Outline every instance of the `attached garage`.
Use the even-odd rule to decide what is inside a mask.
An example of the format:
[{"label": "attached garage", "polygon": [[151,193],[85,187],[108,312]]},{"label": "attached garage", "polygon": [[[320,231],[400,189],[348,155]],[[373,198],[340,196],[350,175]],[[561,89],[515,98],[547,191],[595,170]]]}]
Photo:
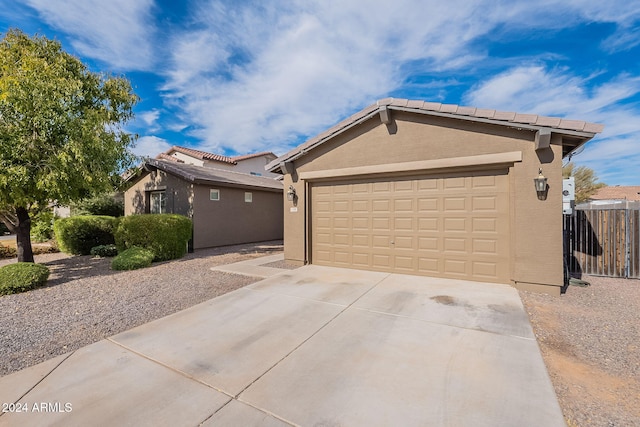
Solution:
[{"label": "attached garage", "polygon": [[504,283],[509,281],[509,187],[507,171],[477,171],[465,173],[411,177],[381,177],[373,179],[312,183],[310,192],[311,206],[311,263],[443,277],[479,280]]},{"label": "attached garage", "polygon": [[[558,294],[563,283],[562,256],[562,157],[593,137],[603,127],[589,123],[405,100],[389,99],[376,103],[272,162],[267,169],[284,173],[285,203],[285,258],[289,263],[322,265],[509,284],[522,288]],[[539,175],[541,168],[549,181],[545,194],[536,193],[533,179]]]}]

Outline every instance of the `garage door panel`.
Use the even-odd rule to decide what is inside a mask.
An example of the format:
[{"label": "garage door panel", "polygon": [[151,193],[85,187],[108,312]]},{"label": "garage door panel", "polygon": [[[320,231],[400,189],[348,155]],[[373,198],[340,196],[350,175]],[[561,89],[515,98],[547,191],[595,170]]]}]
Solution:
[{"label": "garage door panel", "polygon": [[353,265],[359,267],[369,267],[371,266],[370,261],[370,254],[366,253],[363,253],[355,252],[354,251],[352,261],[353,259]]},{"label": "garage door panel", "polygon": [[420,197],[417,199],[418,207],[418,212],[420,213],[437,212],[439,204],[438,202],[438,198],[424,198]]},{"label": "garage door panel", "polygon": [[510,277],[509,224],[509,182],[507,170],[500,172],[492,171],[417,177],[379,178],[347,182],[311,184],[311,263],[346,266],[384,271],[394,271],[406,273],[507,283]]},{"label": "garage door panel", "polygon": [[447,212],[467,212],[467,202],[466,198],[462,197],[448,197],[444,199],[444,210]]},{"label": "garage door panel", "polygon": [[472,232],[477,233],[496,233],[498,230],[498,224],[496,218],[472,218]]},{"label": "garage door panel", "polygon": [[391,259],[389,255],[376,254],[372,254],[372,267],[377,268],[381,268],[385,270],[389,269],[391,266]]},{"label": "garage door panel", "polygon": [[460,253],[464,254],[468,253],[468,239],[463,238],[459,238],[445,237],[444,240],[444,251],[452,253]]},{"label": "garage door panel", "polygon": [[472,250],[474,255],[478,255],[485,254],[493,255],[497,254],[498,250],[498,244],[497,239],[483,239],[473,238],[472,241]]},{"label": "garage door panel", "polygon": [[459,277],[463,277],[468,276],[467,267],[468,261],[463,259],[454,259],[448,258],[444,260],[444,272],[449,275],[454,275]]},{"label": "garage door panel", "polygon": [[415,240],[416,240],[414,236],[395,236],[394,241],[394,245],[395,249],[407,249],[411,250],[415,249]]},{"label": "garage door panel", "polygon": [[368,200],[353,200],[352,203],[352,211],[355,213],[368,213],[370,210],[370,204]]},{"label": "garage door panel", "polygon": [[486,212],[490,212],[495,213],[498,209],[497,196],[477,196],[472,198],[472,208],[474,212],[479,212],[481,211]]},{"label": "garage door panel", "polygon": [[444,232],[450,233],[453,232],[455,233],[460,232],[467,232],[467,218],[459,218],[445,217],[443,223],[444,221]]},{"label": "garage door panel", "polygon": [[404,198],[402,199],[397,199],[393,201],[394,207],[394,212],[397,213],[412,213],[415,211],[414,206],[414,199],[408,199]]},{"label": "garage door panel", "polygon": [[437,232],[439,229],[439,219],[436,217],[428,217],[424,218],[420,217],[422,218],[418,218],[418,233],[433,231]]}]

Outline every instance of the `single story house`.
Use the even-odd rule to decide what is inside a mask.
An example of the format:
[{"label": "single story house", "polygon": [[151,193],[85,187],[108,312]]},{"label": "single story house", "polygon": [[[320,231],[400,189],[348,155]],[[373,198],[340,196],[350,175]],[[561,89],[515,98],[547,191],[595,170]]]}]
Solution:
[{"label": "single story house", "polygon": [[145,161],[141,173],[130,179],[130,186],[125,193],[125,215],[151,213],[172,213],[184,215],[193,220],[193,249],[283,239],[283,220],[282,181],[272,178],[164,160],[151,159]]},{"label": "single story house", "polygon": [[563,283],[562,208],[562,158],[603,130],[602,125],[564,119],[402,99],[388,98],[375,103],[271,162],[266,170],[284,174],[284,240],[286,261],[298,265],[309,263],[323,265],[510,284],[517,288],[559,294]]},{"label": "single story house", "polygon": [[276,158],[277,156],[271,152],[263,152],[230,157],[179,146],[174,146],[163,153],[159,154],[155,159],[164,160],[218,169],[231,170],[237,172],[260,176],[277,177],[281,175],[265,171],[265,166]]}]

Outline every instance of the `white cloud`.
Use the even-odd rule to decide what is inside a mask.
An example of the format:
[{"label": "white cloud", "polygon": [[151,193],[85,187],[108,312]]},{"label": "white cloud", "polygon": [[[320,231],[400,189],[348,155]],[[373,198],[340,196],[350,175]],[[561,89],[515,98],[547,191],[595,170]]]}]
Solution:
[{"label": "white cloud", "polygon": [[141,119],[146,126],[147,132],[156,132],[160,130],[160,125],[159,127],[158,121],[160,117],[160,109],[151,109],[153,110],[137,113],[136,117]]},{"label": "white cloud", "polygon": [[154,55],[150,40],[154,30],[151,24],[153,0],[67,0],[63,2],[46,0],[27,0],[28,4],[39,12],[41,19],[68,35],[74,48],[82,55],[103,61],[118,70],[149,70],[154,61]]},{"label": "white cloud", "polygon": [[[537,27],[553,30],[578,22],[601,21],[627,23],[633,21],[634,12],[618,15],[610,12],[629,3],[615,2],[614,6],[593,5],[587,0],[529,2],[497,1],[472,2],[451,0],[446,2],[398,0],[391,5],[388,1],[378,0],[364,3],[354,0],[301,0],[290,2],[263,2],[253,1],[226,3],[214,0],[204,0],[193,4],[192,29],[174,36],[171,47],[173,54],[166,73],[166,103],[182,111],[179,119],[196,124],[191,135],[202,140],[205,147],[213,151],[231,150],[240,153],[264,149],[282,152],[299,142],[299,138],[320,132],[350,114],[399,88],[409,75],[416,73],[459,71],[481,64],[486,68],[487,51],[473,43],[477,38],[498,30],[507,34]],[[487,87],[483,106],[503,105],[508,95],[518,98],[520,108],[557,114],[570,105],[559,105],[570,90],[578,91],[569,98],[588,98],[579,79],[568,77],[565,69],[550,76],[556,79],[546,101],[533,89],[538,81],[550,77],[543,64],[537,67],[528,67],[500,82],[513,86],[500,88],[497,95],[491,95],[492,88]],[[537,95],[535,99],[523,100],[518,91]],[[442,92],[424,90],[436,97],[445,97]]]},{"label": "white cloud", "polygon": [[[420,60],[422,65],[441,69],[464,64],[479,57],[464,45],[470,39],[487,30],[487,25],[468,19],[477,11],[461,1],[457,8],[443,7],[438,3],[417,5],[413,2],[400,1],[389,7],[388,1],[369,2],[365,9],[360,2],[293,2],[288,7],[269,2],[231,7],[212,1],[201,5],[197,12],[198,32],[186,32],[174,40],[172,47],[174,54],[167,77],[168,102],[178,106],[199,128],[194,135],[204,140],[204,145],[215,151],[230,149],[241,153],[266,148],[281,152],[290,147],[301,136],[319,132],[357,109],[385,96],[400,85],[407,71],[402,69],[406,61]],[[202,34],[217,33],[215,40]],[[196,53],[205,52],[206,59]]]},{"label": "white cloud", "polygon": [[153,158],[159,154],[168,150],[173,145],[164,139],[154,136],[141,136],[136,142],[136,144],[132,151],[135,155],[143,157],[149,157]]},{"label": "white cloud", "polygon": [[639,178],[622,171],[635,170],[640,162],[640,130],[637,125],[637,118],[640,114],[640,106],[624,103],[627,99],[640,93],[640,77],[621,75],[612,80],[595,85],[589,77],[580,77],[572,75],[568,69],[556,69],[550,70],[541,65],[515,67],[473,88],[463,98],[468,105],[493,108],[502,110],[535,113],[605,124],[604,132],[586,145],[583,152],[574,157],[574,162],[593,168],[603,181],[613,184],[637,184]]}]

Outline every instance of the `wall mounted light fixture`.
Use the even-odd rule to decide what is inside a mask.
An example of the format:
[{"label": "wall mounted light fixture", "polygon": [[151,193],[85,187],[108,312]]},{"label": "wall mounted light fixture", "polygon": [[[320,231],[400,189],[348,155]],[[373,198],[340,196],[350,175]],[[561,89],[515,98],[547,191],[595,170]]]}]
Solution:
[{"label": "wall mounted light fixture", "polygon": [[538,200],[546,200],[548,188],[547,182],[547,178],[543,174],[540,167],[538,177],[534,179],[535,188],[538,196]]},{"label": "wall mounted light fixture", "polygon": [[296,192],[295,188],[291,185],[290,185],[287,192],[287,200],[290,201],[295,201],[296,197]]}]

